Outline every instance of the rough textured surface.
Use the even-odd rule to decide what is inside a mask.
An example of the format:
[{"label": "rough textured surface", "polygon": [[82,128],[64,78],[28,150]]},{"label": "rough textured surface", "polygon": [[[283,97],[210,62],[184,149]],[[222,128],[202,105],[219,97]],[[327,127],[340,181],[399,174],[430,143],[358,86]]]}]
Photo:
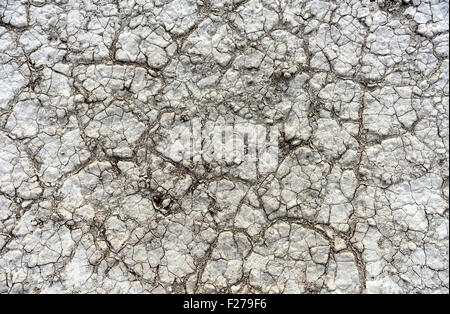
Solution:
[{"label": "rough textured surface", "polygon": [[[449,293],[449,127],[449,4],[447,0],[377,1],[225,0],[115,0],[0,0],[0,293],[49,293],[54,292],[145,293],[257,292],[274,293]],[[250,164],[176,162],[167,156],[164,141],[170,129],[195,117],[210,121],[243,119],[253,123],[278,126],[280,153],[277,171],[261,171]]]}]

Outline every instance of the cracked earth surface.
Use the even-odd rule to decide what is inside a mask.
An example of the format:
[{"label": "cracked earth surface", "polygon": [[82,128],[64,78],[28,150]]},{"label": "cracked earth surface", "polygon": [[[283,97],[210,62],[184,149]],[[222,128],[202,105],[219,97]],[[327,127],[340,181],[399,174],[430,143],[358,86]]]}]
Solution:
[{"label": "cracked earth surface", "polygon": [[[364,293],[449,293],[449,164],[448,1],[436,0],[389,1],[213,0],[116,0],[0,0],[0,293],[8,293]],[[175,161],[167,156],[164,140],[171,128],[195,118],[232,123],[237,119],[279,127],[279,162],[275,171],[265,171],[250,163],[237,164]]]}]

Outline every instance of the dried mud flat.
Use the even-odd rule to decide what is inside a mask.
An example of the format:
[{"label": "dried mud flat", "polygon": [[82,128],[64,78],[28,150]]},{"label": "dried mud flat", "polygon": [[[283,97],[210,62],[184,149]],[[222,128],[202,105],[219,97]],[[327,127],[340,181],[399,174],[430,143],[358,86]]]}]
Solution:
[{"label": "dried mud flat", "polygon": [[[226,0],[115,0],[0,0],[0,293],[449,293],[449,0],[376,1]],[[278,127],[278,160],[275,169],[264,167],[256,160],[176,160],[167,153],[170,130],[196,119],[234,125],[243,121],[257,125]]]}]

